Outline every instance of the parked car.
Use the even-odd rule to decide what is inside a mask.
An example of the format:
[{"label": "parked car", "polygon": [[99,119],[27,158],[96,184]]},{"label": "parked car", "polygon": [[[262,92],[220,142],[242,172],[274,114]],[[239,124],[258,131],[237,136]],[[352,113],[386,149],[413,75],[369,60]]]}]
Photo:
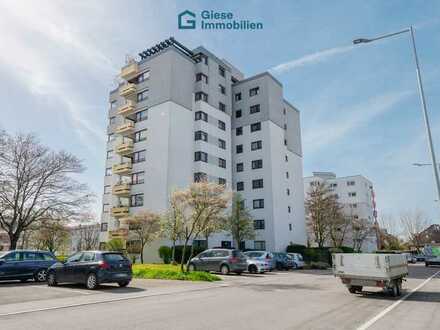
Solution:
[{"label": "parked car", "polygon": [[255,260],[259,260],[268,264],[269,271],[271,271],[275,269],[275,265],[274,258],[271,252],[263,251],[249,251],[244,253],[247,257]]},{"label": "parked car", "polygon": [[21,282],[25,282],[30,279],[33,279],[38,282],[46,281],[47,269],[58,261],[52,253],[45,251],[21,250],[11,250],[13,251],[0,252],[0,280],[20,280]]},{"label": "parked car", "polygon": [[299,253],[288,253],[288,254],[293,260],[293,268],[297,268],[299,269],[303,268],[305,264],[303,258],[303,256]]},{"label": "parked car", "polygon": [[402,253],[402,255],[404,255],[408,263],[416,263],[417,261],[416,257],[413,254],[409,253]]},{"label": "parked car", "polygon": [[220,272],[225,275],[231,272],[239,274],[247,270],[247,259],[245,255],[238,250],[234,249],[208,249],[191,259],[189,266],[189,271],[207,271]]},{"label": "parked car", "polygon": [[270,266],[268,262],[263,258],[255,257],[253,257],[251,252],[244,253],[244,254],[247,258],[247,269],[249,273],[263,273],[269,271],[270,271]]},{"label": "parked car", "polygon": [[275,264],[275,268],[279,270],[288,270],[293,268],[293,262],[292,258],[290,258],[288,254],[283,252],[272,252],[273,257],[274,255]]},{"label": "parked car", "polygon": [[84,251],[78,252],[71,256],[64,263],[58,262],[50,267],[47,274],[48,286],[55,286],[61,283],[84,283],[87,289],[96,289],[101,283],[118,283],[119,287],[124,287],[128,285],[132,278],[132,270],[131,263],[128,258],[121,253],[117,252],[95,251]]},{"label": "parked car", "polygon": [[420,262],[425,262],[426,258],[427,257],[423,254],[417,254],[416,256],[415,254],[416,260],[417,262],[422,261]]}]

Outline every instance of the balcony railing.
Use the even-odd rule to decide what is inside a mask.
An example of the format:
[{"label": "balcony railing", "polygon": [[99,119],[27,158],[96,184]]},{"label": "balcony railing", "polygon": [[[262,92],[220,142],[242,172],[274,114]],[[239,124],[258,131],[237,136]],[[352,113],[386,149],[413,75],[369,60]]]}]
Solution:
[{"label": "balcony railing", "polygon": [[130,184],[126,183],[121,183],[114,185],[112,190],[113,194],[113,195],[120,196],[129,196],[130,194]]},{"label": "balcony railing", "polygon": [[112,170],[114,174],[123,175],[131,174],[132,168],[132,163],[130,162],[125,162],[127,163],[117,164],[113,165]]},{"label": "balcony railing", "polygon": [[129,207],[127,206],[115,206],[117,207],[112,207],[111,211],[112,215],[113,216],[117,218],[125,217],[129,215]]},{"label": "balcony railing", "polygon": [[139,72],[139,67],[137,62],[132,62],[127,65],[123,67],[122,67],[121,71],[120,76],[122,79],[129,80],[135,77]]},{"label": "balcony railing", "polygon": [[127,136],[133,134],[135,125],[134,122],[130,121],[128,121],[123,124],[117,127],[115,131],[116,134],[120,134],[124,136]]},{"label": "balcony railing", "polygon": [[128,229],[124,228],[120,228],[116,230],[113,230],[109,231],[109,239],[127,239],[128,237]]},{"label": "balcony railing", "polygon": [[120,89],[119,93],[121,97],[125,97],[126,98],[131,96],[135,94],[137,90],[136,85],[132,83],[128,83],[120,87]]},{"label": "balcony railing", "polygon": [[125,104],[118,108],[117,114],[124,116],[130,115],[134,113],[135,111],[135,102],[128,100],[126,104]]},{"label": "balcony railing", "polygon": [[117,145],[115,150],[118,154],[123,156],[126,155],[133,153],[133,141],[129,140]]}]

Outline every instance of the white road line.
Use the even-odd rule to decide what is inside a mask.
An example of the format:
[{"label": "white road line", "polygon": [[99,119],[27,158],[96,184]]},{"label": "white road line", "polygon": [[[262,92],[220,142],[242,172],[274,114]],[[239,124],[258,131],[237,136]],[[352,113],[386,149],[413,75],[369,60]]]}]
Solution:
[{"label": "white road line", "polygon": [[367,329],[384,316],[395,308],[404,301],[415,292],[421,288],[425,285],[433,278],[439,274],[440,274],[440,271],[438,271],[416,287],[401,298],[397,301],[388,307],[368,321],[356,329],[359,330],[365,330]]}]

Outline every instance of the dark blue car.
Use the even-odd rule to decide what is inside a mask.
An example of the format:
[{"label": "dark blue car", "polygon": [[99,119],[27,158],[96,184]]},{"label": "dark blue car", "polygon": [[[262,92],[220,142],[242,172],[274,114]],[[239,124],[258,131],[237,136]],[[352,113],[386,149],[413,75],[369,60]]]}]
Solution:
[{"label": "dark blue car", "polygon": [[102,283],[118,283],[119,286],[124,287],[130,283],[132,276],[132,271],[131,262],[121,253],[117,252],[95,251],[82,251],[71,256],[63,263],[56,263],[49,268],[47,277],[49,286],[55,286],[61,283],[78,283],[85,284],[87,288],[92,290],[97,288]]},{"label": "dark blue car", "polygon": [[45,251],[21,250],[11,250],[13,251],[0,252],[0,280],[19,280],[24,282],[30,279],[40,282],[46,281],[47,269],[58,261],[52,253]]}]

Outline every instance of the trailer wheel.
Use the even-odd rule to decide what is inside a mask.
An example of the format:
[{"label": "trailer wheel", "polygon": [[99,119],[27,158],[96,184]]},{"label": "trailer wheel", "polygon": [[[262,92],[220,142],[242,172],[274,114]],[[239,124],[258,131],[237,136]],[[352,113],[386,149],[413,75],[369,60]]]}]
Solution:
[{"label": "trailer wheel", "polygon": [[393,285],[389,288],[389,292],[392,297],[396,297],[400,295],[400,292],[399,287],[397,281],[393,281],[392,284]]},{"label": "trailer wheel", "polygon": [[362,292],[362,288],[364,287],[360,286],[350,286],[348,289],[350,293],[354,294],[359,292],[360,293]]},{"label": "trailer wheel", "polygon": [[349,288],[348,286],[348,289],[351,294],[355,294],[356,292],[356,288],[354,286],[350,286]]}]

